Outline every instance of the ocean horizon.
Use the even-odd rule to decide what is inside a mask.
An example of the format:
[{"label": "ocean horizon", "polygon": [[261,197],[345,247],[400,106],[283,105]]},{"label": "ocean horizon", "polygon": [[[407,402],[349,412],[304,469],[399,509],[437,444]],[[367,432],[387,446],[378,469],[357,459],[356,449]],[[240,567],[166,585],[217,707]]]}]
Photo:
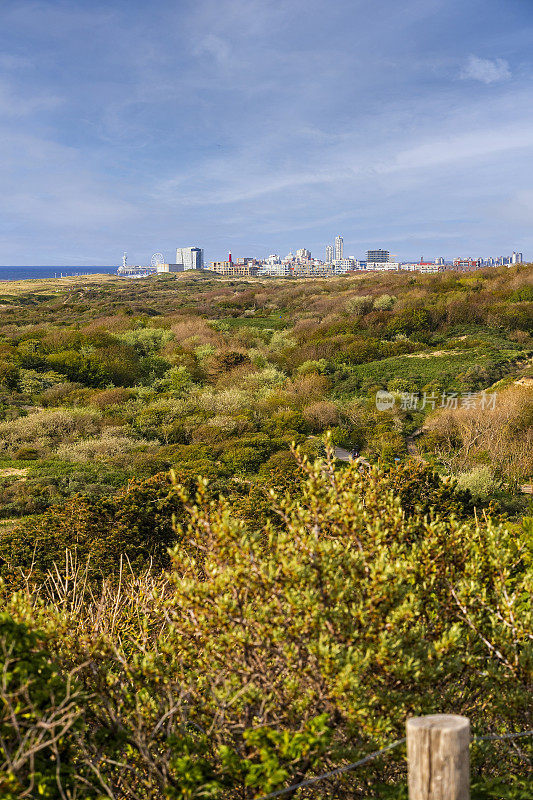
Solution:
[{"label": "ocean horizon", "polygon": [[85,267],[75,266],[0,266],[0,281],[9,281],[35,279],[43,279],[65,277],[73,277],[94,274],[115,274],[117,270],[118,266],[89,266]]}]

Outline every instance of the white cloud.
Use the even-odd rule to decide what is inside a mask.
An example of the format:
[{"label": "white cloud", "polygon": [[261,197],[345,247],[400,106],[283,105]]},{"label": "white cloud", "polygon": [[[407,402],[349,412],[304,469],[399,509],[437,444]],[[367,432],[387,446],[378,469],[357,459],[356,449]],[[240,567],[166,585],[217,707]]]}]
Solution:
[{"label": "white cloud", "polygon": [[488,84],[504,81],[511,77],[511,71],[506,60],[499,58],[493,60],[489,59],[483,59],[470,54],[468,61],[461,71],[460,76],[463,79],[476,80]]},{"label": "white cloud", "polygon": [[473,161],[501,153],[526,148],[530,149],[533,138],[533,123],[527,122],[524,127],[513,129],[506,125],[487,130],[478,129],[443,138],[432,136],[426,141],[399,151],[392,160],[378,167],[376,171],[386,174],[397,171],[412,170],[424,170],[444,166],[464,160]]},{"label": "white cloud", "polygon": [[0,117],[17,118],[28,116],[41,111],[46,111],[55,108],[62,103],[62,99],[54,95],[42,94],[33,95],[28,92],[16,91],[10,83],[0,76]]},{"label": "white cloud", "polygon": [[[0,166],[0,183],[2,190],[0,197],[0,217],[3,222],[9,221],[13,228],[24,227],[30,222],[41,231],[48,229],[62,236],[73,229],[101,229],[134,217],[139,213],[128,196],[120,193],[111,178],[97,174],[86,161],[82,152],[72,147],[43,139],[12,126],[7,129],[0,124],[0,150],[3,156]],[[20,170],[20,163],[23,158],[26,170]]]}]

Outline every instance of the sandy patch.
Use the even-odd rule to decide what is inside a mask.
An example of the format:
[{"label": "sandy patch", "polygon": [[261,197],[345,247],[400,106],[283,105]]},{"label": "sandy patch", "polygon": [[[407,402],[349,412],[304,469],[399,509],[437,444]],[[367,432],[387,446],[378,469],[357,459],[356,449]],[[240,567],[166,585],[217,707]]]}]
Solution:
[{"label": "sandy patch", "polygon": [[414,353],[405,355],[408,358],[429,358],[437,356],[450,355],[459,355],[464,354],[465,350],[441,350],[428,353]]},{"label": "sandy patch", "polygon": [[3,469],[0,469],[0,477],[23,477],[27,476],[28,468],[7,468]]}]

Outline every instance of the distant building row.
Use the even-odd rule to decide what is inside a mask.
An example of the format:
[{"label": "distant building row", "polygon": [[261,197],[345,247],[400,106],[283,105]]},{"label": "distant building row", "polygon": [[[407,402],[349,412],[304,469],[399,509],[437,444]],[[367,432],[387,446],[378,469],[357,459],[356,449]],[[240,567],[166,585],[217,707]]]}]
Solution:
[{"label": "distant building row", "polygon": [[[325,261],[313,258],[310,249],[302,248],[282,258],[276,254],[270,255],[267,259],[243,258],[233,259],[230,252],[227,261],[213,261],[209,267],[216,273],[226,277],[242,276],[249,277],[260,275],[275,277],[325,277],[345,274],[358,271],[398,271],[403,270],[430,273],[446,270],[469,271],[485,266],[496,266],[523,263],[523,253],[513,252],[511,256],[485,259],[479,258],[456,258],[451,262],[445,262],[444,258],[438,258],[433,261],[401,262],[387,250],[383,249],[368,250],[364,260],[344,256],[344,244],[343,237],[337,236],[334,243],[326,246]],[[118,274],[125,277],[143,277],[156,274],[204,269],[204,250],[198,247],[177,247],[175,263],[163,263],[161,254],[154,255],[150,266],[127,266],[125,253],[122,266],[118,270]]]},{"label": "distant building row", "polygon": [[[291,252],[283,259],[275,253],[264,260],[245,258],[233,259],[231,253],[226,261],[211,262],[211,270],[226,277],[253,277],[259,275],[284,278],[327,277],[361,271],[414,271],[422,273],[434,273],[446,270],[466,272],[475,270],[485,266],[523,263],[522,253],[514,253],[510,258],[490,259],[457,258],[450,262],[445,262],[444,258],[438,258],[433,261],[425,261],[422,257],[419,262],[400,262],[386,250],[380,249],[367,251],[367,259],[344,258],[342,237],[337,237],[335,245],[327,245],[325,262],[312,258],[309,249],[299,249],[295,255]],[[338,257],[327,260],[333,254]]]}]

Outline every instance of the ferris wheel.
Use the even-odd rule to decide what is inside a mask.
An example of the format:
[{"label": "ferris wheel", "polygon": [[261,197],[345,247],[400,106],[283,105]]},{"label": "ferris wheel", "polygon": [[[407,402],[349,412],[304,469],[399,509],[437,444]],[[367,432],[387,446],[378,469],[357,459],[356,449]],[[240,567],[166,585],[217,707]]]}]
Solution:
[{"label": "ferris wheel", "polygon": [[153,254],[151,258],[151,265],[152,267],[156,267],[159,265],[164,263],[164,258],[163,254],[162,254],[158,252],[158,253]]}]

